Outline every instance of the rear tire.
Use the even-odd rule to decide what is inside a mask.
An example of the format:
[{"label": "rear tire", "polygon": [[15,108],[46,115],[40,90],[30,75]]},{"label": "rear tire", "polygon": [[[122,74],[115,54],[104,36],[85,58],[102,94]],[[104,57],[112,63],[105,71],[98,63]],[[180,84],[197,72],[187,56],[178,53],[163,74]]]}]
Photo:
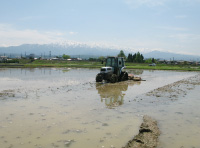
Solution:
[{"label": "rear tire", "polygon": [[122,76],[122,81],[124,81],[128,80],[128,73],[126,72],[124,72]]},{"label": "rear tire", "polygon": [[100,74],[97,74],[96,77],[96,82],[102,82],[103,78],[104,77]]},{"label": "rear tire", "polygon": [[116,74],[112,74],[110,80],[111,83],[116,83],[118,80],[118,78]]}]

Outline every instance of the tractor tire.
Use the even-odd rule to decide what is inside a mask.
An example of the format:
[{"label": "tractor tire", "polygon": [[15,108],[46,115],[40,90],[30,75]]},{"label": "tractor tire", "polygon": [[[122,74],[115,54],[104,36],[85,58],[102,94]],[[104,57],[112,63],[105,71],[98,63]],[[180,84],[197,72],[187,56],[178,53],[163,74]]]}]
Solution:
[{"label": "tractor tire", "polygon": [[124,72],[122,76],[122,81],[124,81],[128,80],[128,73],[126,72]]},{"label": "tractor tire", "polygon": [[121,81],[122,81],[122,78],[125,72],[121,72],[121,73],[118,80]]},{"label": "tractor tire", "polygon": [[104,77],[100,74],[97,74],[96,77],[96,82],[102,82],[103,78]]},{"label": "tractor tire", "polygon": [[116,83],[118,80],[118,78],[116,74],[112,74],[110,78],[110,82],[112,83]]}]

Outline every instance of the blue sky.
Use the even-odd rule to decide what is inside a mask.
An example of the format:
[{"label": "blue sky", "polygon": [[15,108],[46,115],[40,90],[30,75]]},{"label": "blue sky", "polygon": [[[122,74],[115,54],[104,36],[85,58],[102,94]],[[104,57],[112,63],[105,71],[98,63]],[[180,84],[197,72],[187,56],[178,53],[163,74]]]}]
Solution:
[{"label": "blue sky", "polygon": [[200,55],[200,0],[0,0],[0,46],[5,46],[18,45],[28,43],[36,43],[40,44],[51,43],[87,44],[90,46],[100,46],[108,48],[119,48],[124,50],[146,52],[154,50],[169,51],[171,52]]}]

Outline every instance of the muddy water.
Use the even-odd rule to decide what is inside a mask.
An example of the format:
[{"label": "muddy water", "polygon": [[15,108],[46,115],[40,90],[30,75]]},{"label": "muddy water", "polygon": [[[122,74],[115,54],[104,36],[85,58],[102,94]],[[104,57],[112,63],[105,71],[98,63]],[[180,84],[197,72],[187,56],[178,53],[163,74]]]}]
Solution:
[{"label": "muddy water", "polygon": [[[158,104],[146,104],[137,100],[139,96],[157,88],[197,74],[193,72],[152,71],[133,70],[129,72],[142,77],[145,81],[137,82],[129,81],[112,84],[95,84],[95,75],[100,71],[96,69],[72,69],[50,68],[36,69],[0,69],[0,147],[38,148],[41,147],[65,147],[78,148],[82,147],[95,148],[110,148],[112,147],[119,148],[125,145],[127,141],[137,134],[140,125],[142,121],[142,116],[146,114],[152,116],[159,121],[160,127],[163,132],[160,138],[160,147],[179,147],[183,146],[188,147],[198,147],[200,143],[197,139],[200,135],[199,131],[200,123],[198,106],[199,102],[197,99],[199,95],[198,89],[191,90],[187,95],[190,99],[182,98],[175,100],[177,101]],[[187,127],[189,126],[192,131],[192,133]]]},{"label": "muddy water", "polygon": [[[199,97],[200,95],[200,91],[199,93],[200,88],[198,85],[195,89],[190,91],[187,95],[187,96],[175,102],[170,105],[165,106],[162,105],[156,109],[152,112],[152,116],[156,116],[157,119],[159,119],[160,129],[161,127],[162,133],[160,139],[160,143],[159,148],[171,147],[184,148],[199,148],[200,146],[200,140],[199,142],[200,134],[200,101]],[[159,113],[161,110],[162,114]]]}]

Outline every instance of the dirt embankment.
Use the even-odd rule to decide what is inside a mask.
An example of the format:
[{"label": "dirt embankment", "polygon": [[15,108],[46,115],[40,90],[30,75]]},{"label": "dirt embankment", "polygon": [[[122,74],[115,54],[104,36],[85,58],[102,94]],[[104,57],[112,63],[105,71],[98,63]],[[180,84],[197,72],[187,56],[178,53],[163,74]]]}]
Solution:
[{"label": "dirt embankment", "polygon": [[[188,91],[194,88],[195,86],[196,85],[200,85],[200,74],[197,74],[197,75],[175,82],[171,84],[166,85],[162,87],[160,87],[141,96],[134,100],[135,101],[146,103],[162,103],[166,101],[166,102],[173,101],[177,100],[180,97],[185,97]],[[143,122],[140,127],[138,135],[136,135],[133,139],[128,142],[124,148],[156,148],[158,143],[158,138],[160,134],[160,133],[159,129],[157,125],[157,121],[153,120],[152,118],[148,116],[144,116],[143,118]]]},{"label": "dirt embankment", "polygon": [[143,118],[143,122],[140,127],[138,135],[137,135],[131,140],[127,143],[125,147],[122,148],[155,148],[157,146],[158,142],[158,138],[160,134],[160,133],[159,129],[157,125],[157,121],[148,116],[144,116]]},{"label": "dirt embankment", "polygon": [[149,103],[153,105],[154,104],[158,104],[156,105],[163,104],[173,102],[184,97],[186,97],[187,93],[191,90],[195,88],[196,85],[200,85],[200,74],[197,74],[197,75],[189,77],[185,79],[177,81],[173,83],[166,85],[162,87],[160,87],[149,92],[136,97],[133,101],[135,102],[139,102],[143,104],[149,104]]},{"label": "dirt embankment", "polygon": [[197,74],[197,75],[190,77],[189,78],[178,81],[171,84],[166,85],[162,87],[156,89],[147,93],[146,95],[152,97],[163,98],[164,97],[171,98],[172,101],[176,100],[177,98],[183,96],[181,97],[185,97],[185,94],[186,96],[188,90],[194,89],[195,85],[200,85],[200,74]]}]

